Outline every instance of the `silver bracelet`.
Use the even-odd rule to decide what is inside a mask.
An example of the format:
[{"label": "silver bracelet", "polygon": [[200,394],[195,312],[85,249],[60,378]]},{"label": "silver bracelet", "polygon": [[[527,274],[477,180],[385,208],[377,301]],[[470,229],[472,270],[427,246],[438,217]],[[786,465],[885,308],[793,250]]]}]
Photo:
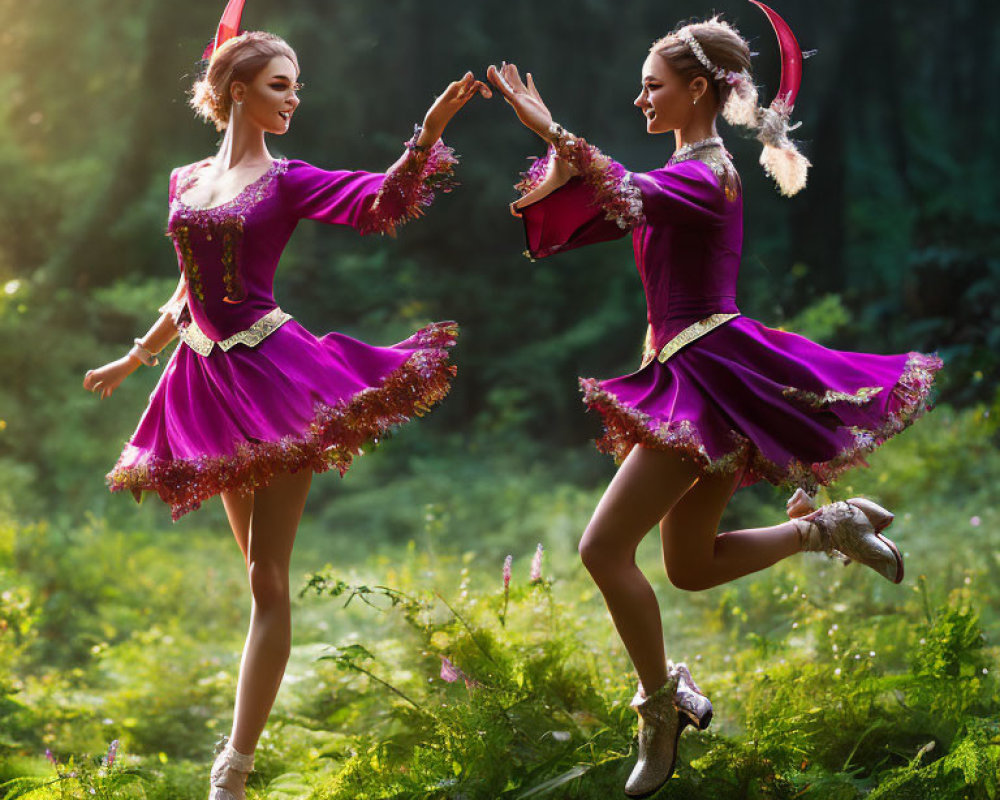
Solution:
[{"label": "silver bracelet", "polygon": [[429,146],[416,144],[423,130],[423,125],[415,125],[413,135],[410,140],[405,143],[407,149],[418,154],[426,153],[430,149]]},{"label": "silver bracelet", "polygon": [[550,125],[548,131],[550,138],[550,143],[558,150],[563,144],[565,139],[569,136],[570,141],[566,142],[571,146],[575,143],[572,140],[572,135],[567,132],[561,125],[553,121]]},{"label": "silver bracelet", "polygon": [[143,364],[150,367],[157,366],[159,362],[155,354],[150,351],[141,343],[140,339],[136,338],[133,343],[133,348],[129,351],[129,355],[135,355],[139,360]]}]

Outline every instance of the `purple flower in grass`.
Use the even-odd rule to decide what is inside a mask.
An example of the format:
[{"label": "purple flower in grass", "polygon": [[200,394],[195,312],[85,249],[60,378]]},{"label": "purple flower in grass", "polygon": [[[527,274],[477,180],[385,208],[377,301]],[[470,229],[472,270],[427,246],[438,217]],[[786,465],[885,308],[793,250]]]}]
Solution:
[{"label": "purple flower in grass", "polygon": [[440,656],[442,662],[440,675],[441,679],[447,682],[452,683],[463,677],[462,671],[455,666],[447,657]]},{"label": "purple flower in grass", "polygon": [[540,542],[538,545],[531,564],[530,575],[530,582],[534,583],[542,581],[542,568],[543,546]]},{"label": "purple flower in grass", "polygon": [[503,583],[505,592],[509,590],[509,586],[511,578],[512,555],[507,555],[504,561],[503,570]]},{"label": "purple flower in grass", "polygon": [[56,759],[51,750],[47,748],[45,752],[45,756],[54,767],[58,767],[58,763]]},{"label": "purple flower in grass", "polygon": [[117,756],[119,745],[119,740],[115,739],[110,744],[105,760],[105,764],[109,770],[111,769]]},{"label": "purple flower in grass", "polygon": [[439,656],[442,663],[440,677],[447,682],[452,683],[460,679],[464,681],[466,688],[471,689],[483,685],[469,676],[462,670],[455,665],[447,658],[443,656]]}]

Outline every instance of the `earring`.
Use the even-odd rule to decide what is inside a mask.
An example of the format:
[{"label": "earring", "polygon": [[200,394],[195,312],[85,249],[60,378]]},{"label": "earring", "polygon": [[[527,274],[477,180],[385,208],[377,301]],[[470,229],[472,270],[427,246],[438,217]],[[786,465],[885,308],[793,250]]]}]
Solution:
[{"label": "earring", "polygon": [[698,99],[696,96],[693,100],[693,105],[696,105],[698,101]]}]

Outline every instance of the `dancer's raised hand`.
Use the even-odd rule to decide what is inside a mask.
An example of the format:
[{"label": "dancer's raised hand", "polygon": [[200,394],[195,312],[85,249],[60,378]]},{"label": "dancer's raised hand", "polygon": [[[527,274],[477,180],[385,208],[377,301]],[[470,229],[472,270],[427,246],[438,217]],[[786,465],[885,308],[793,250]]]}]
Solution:
[{"label": "dancer's raised hand", "polygon": [[431,145],[439,139],[453,116],[477,93],[488,99],[492,96],[491,90],[484,82],[477,80],[470,70],[460,80],[452,82],[435,101],[425,115],[422,132],[417,144],[426,147]]},{"label": "dancer's raised hand", "polygon": [[490,65],[487,71],[487,76],[490,81],[502,94],[505,100],[512,105],[518,117],[524,125],[544,139],[549,140],[552,116],[536,88],[531,73],[526,73],[527,83],[523,82],[515,65],[504,62],[499,69],[494,65]]}]

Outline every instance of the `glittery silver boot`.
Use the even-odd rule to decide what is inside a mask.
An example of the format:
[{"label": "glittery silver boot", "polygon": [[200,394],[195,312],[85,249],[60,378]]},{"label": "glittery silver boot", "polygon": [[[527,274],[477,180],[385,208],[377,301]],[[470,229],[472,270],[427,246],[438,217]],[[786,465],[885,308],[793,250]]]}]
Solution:
[{"label": "glittery silver boot", "polygon": [[904,572],[902,556],[894,543],[880,532],[890,525],[894,517],[892,513],[871,501],[861,498],[853,498],[824,506],[813,512],[792,520],[799,533],[803,550],[824,552],[833,557],[838,556],[846,563],[857,561],[868,566],[894,583],[902,582]]},{"label": "glittery silver boot", "polygon": [[245,800],[245,783],[248,775],[253,769],[254,756],[240,753],[233,748],[226,737],[222,737],[216,747],[216,757],[211,772],[211,781],[210,792],[208,800]]},{"label": "glittery silver boot", "polygon": [[631,704],[639,716],[638,747],[638,760],[625,785],[624,792],[628,797],[641,798],[650,796],[663,786],[673,773],[676,759],[677,741],[682,728],[680,715],[675,705],[675,696],[678,686],[678,674],[676,670],[668,674],[667,682],[649,697],[645,696],[640,688]]}]

